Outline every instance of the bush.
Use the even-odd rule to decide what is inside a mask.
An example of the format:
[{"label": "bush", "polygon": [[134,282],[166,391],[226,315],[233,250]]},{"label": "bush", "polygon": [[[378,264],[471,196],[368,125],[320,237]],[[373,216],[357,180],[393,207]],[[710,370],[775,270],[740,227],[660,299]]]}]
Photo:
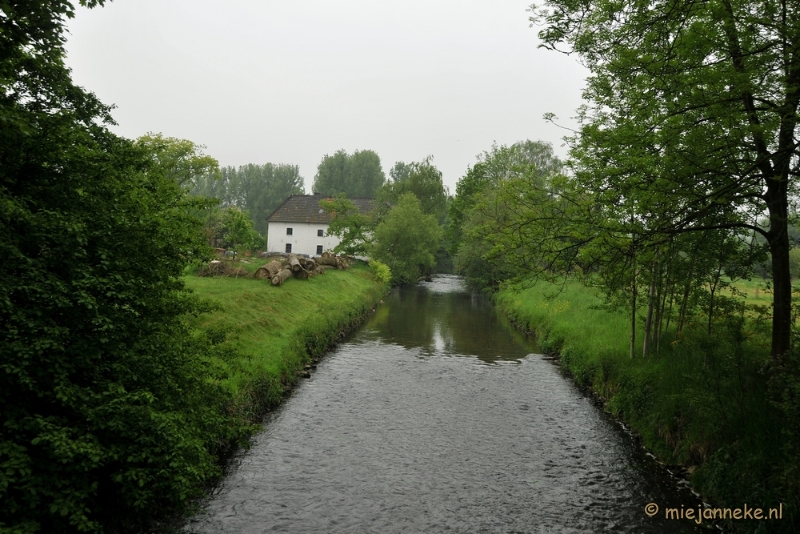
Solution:
[{"label": "bush", "polygon": [[389,266],[375,259],[371,259],[369,262],[369,265],[372,269],[375,280],[384,284],[390,284],[392,279],[392,274]]}]

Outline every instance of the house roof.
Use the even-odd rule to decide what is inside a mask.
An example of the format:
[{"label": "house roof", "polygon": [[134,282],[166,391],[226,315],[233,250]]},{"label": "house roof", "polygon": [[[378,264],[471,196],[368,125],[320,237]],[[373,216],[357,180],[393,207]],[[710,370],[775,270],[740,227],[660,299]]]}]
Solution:
[{"label": "house roof", "polygon": [[[267,218],[267,222],[288,222],[311,223],[330,224],[333,217],[318,206],[320,201],[329,198],[320,194],[313,195],[291,195],[270,214]],[[366,198],[352,198],[348,200],[353,202],[361,213],[369,213],[375,206],[375,200]]]}]

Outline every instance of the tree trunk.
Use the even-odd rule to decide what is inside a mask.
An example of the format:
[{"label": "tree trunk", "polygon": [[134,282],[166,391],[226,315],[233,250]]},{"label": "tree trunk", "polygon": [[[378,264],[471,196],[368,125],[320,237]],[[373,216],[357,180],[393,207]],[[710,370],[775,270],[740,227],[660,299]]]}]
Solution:
[{"label": "tree trunk", "polygon": [[292,271],[296,272],[302,269],[302,266],[297,256],[295,255],[290,255],[289,258],[289,262]]},{"label": "tree trunk", "polygon": [[278,286],[283,285],[281,284],[292,276],[292,271],[289,269],[282,269],[277,275],[272,278],[272,285]]},{"label": "tree trunk", "polygon": [[645,324],[645,329],[643,345],[643,357],[647,357],[650,349],[653,313],[655,297],[655,279],[650,284],[648,295],[648,306]]},{"label": "tree trunk", "polygon": [[317,263],[320,265],[331,266],[335,267],[337,264],[336,258],[334,257],[328,257],[324,256],[317,259]]},{"label": "tree trunk", "polygon": [[254,278],[258,279],[273,278],[282,268],[282,264],[278,261],[274,260],[264,265],[257,270],[254,275]]},{"label": "tree trunk", "polygon": [[[789,252],[790,248],[786,226],[786,219],[783,219],[783,232],[775,234],[769,242],[772,260],[773,304],[772,343],[771,353],[772,357],[780,360],[788,357],[791,347],[791,280],[789,266]],[[769,232],[772,233],[772,225]]]},{"label": "tree trunk", "polygon": [[636,300],[637,294],[636,273],[635,250],[633,253],[633,272],[631,282],[631,318],[630,349],[630,358],[633,359],[635,355],[636,329]]}]

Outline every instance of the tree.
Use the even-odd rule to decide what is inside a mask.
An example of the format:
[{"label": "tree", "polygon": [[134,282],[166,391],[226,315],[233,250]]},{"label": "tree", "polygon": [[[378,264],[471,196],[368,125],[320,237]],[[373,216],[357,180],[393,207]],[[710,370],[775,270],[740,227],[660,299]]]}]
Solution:
[{"label": "tree", "polygon": [[267,163],[262,165],[248,164],[237,168],[231,167],[223,167],[218,176],[208,174],[202,178],[192,192],[194,195],[218,198],[223,206],[235,206],[250,214],[255,229],[264,236],[269,228],[266,219],[272,211],[276,208],[290,195],[303,194],[304,190],[303,181],[297,165]]},{"label": "tree", "polygon": [[109,108],[72,82],[63,61],[64,17],[72,16],[72,3],[28,1],[0,4],[0,220],[0,392],[0,530],[11,532],[63,532],[140,531],[156,513],[185,502],[203,483],[220,472],[213,453],[227,441],[242,436],[241,426],[223,416],[230,395],[220,386],[221,372],[211,363],[216,350],[208,336],[191,330],[185,318],[206,309],[184,290],[181,278],[186,262],[206,255],[192,201],[143,147],[109,132]]},{"label": "tree", "polygon": [[[544,254],[544,236],[551,236],[557,227],[559,232],[566,221],[561,220],[555,225],[555,213],[549,213],[545,218],[543,207],[552,208],[553,182],[562,166],[549,144],[538,141],[523,141],[510,146],[496,146],[481,155],[478,163],[457,183],[455,196],[448,210],[449,219],[448,238],[457,271],[465,275],[470,283],[479,287],[495,287],[504,280],[517,275],[525,276],[541,266],[554,267],[552,260],[532,259],[532,253]],[[538,224],[514,226],[524,212],[527,217],[536,214]],[[525,232],[529,241],[518,239]],[[531,231],[540,232],[535,241]]]},{"label": "tree", "polygon": [[406,179],[409,175],[411,171],[410,165],[405,163],[401,161],[398,161],[389,172],[390,178],[394,183],[400,182]]},{"label": "tree", "polygon": [[[788,225],[790,217],[789,205],[798,172],[797,112],[800,101],[800,11],[797,4],[725,0],[698,3],[673,0],[579,3],[568,0],[548,0],[543,9],[535,11],[533,22],[546,24],[540,35],[546,47],[556,50],[561,45],[578,54],[591,70],[584,93],[589,103],[581,112],[582,126],[572,145],[576,179],[586,192],[594,192],[598,203],[609,203],[614,196],[622,206],[635,199],[637,216],[648,218],[641,237],[654,244],[679,233],[738,228],[763,234],[770,248],[774,295],[771,355],[779,360],[790,352],[791,308]],[[767,212],[770,224],[766,228],[756,224],[760,215]]]},{"label": "tree", "polygon": [[334,249],[334,253],[356,256],[367,256],[374,228],[373,220],[370,214],[361,214],[353,202],[347,199],[343,193],[335,198],[322,200],[318,203],[327,213],[332,214],[333,218],[327,230],[328,234],[339,237],[341,241]]},{"label": "tree", "polygon": [[232,206],[222,210],[221,220],[224,239],[236,250],[252,250],[258,245],[261,240],[261,236],[254,230],[251,218],[247,212],[240,210],[238,207]]},{"label": "tree", "polygon": [[333,156],[325,155],[319,165],[313,184],[313,191],[327,196],[335,197],[342,193],[351,198],[374,198],[378,190],[385,181],[385,176],[382,170],[379,156],[372,150],[355,151],[352,155],[348,155],[344,150],[339,150]]},{"label": "tree", "polygon": [[400,196],[406,193],[412,193],[419,199],[424,213],[435,215],[440,223],[445,219],[447,201],[447,191],[442,180],[442,173],[432,163],[432,156],[428,156],[423,161],[406,164],[402,162],[397,162],[391,173],[393,180],[384,184],[378,196],[379,200],[391,204],[396,203]]},{"label": "tree", "polygon": [[196,187],[201,180],[208,177],[216,178],[219,170],[218,160],[203,153],[204,146],[196,144],[189,140],[166,137],[159,133],[155,134],[151,132],[137,139],[136,144],[149,154],[155,164],[166,177],[174,181],[185,190],[190,191]]},{"label": "tree", "polygon": [[434,215],[426,215],[422,210],[421,203],[413,193],[406,193],[401,195],[396,206],[391,209],[382,222],[378,224],[375,230],[374,244],[371,251],[373,257],[389,266],[395,283],[404,284],[415,283],[420,275],[428,272],[435,264],[435,254],[441,240],[442,233]]}]

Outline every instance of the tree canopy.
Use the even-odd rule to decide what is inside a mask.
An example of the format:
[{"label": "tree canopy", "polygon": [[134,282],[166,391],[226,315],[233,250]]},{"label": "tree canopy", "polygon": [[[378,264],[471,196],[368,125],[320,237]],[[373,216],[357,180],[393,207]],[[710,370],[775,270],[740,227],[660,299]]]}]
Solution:
[{"label": "tree canopy", "polygon": [[217,160],[203,153],[204,146],[196,144],[189,140],[165,137],[161,134],[149,133],[136,139],[136,144],[149,154],[153,162],[167,178],[174,181],[180,186],[188,191],[196,188],[200,182],[208,177],[215,177],[219,168]]},{"label": "tree canopy", "polygon": [[184,290],[181,278],[186,262],[207,256],[195,211],[204,201],[188,199],[156,149],[118,137],[109,131],[109,108],[72,82],[64,62],[64,19],[74,12],[70,1],[0,3],[0,223],[3,235],[0,245],[0,408],[0,530],[7,532],[57,532],[141,531],[149,519],[171,505],[180,505],[219,470],[213,452],[242,433],[241,423],[224,418],[229,395],[218,382],[223,373],[211,362],[217,348],[207,333],[191,331],[185,319],[206,309]]},{"label": "tree canopy", "polygon": [[378,195],[379,200],[390,205],[396,204],[400,196],[406,193],[412,193],[419,199],[424,213],[435,215],[441,223],[446,213],[447,201],[447,191],[442,180],[442,173],[432,163],[432,155],[419,162],[406,163],[397,162],[390,173],[392,180],[388,181],[381,189]]},{"label": "tree canopy", "polygon": [[374,198],[386,179],[382,169],[379,156],[372,150],[357,150],[349,156],[344,150],[339,150],[331,156],[325,155],[319,165],[313,184],[313,192],[336,198],[341,192],[350,198]]},{"label": "tree canopy", "polygon": [[[576,182],[595,204],[609,207],[606,212],[618,221],[627,218],[635,222],[637,246],[657,247],[679,233],[732,229],[761,234],[766,239],[772,259],[774,292],[772,354],[777,358],[789,353],[792,311],[787,224],[792,216],[788,205],[799,173],[797,131],[800,96],[800,10],[796,4],[726,0],[705,2],[647,1],[576,3],[569,0],[548,0],[541,9],[535,8],[534,22],[545,25],[540,35],[546,47],[577,53],[591,70],[584,93],[588,101],[581,113],[582,127],[573,141],[572,155]],[[769,226],[763,228],[756,220],[766,212]],[[613,214],[612,205],[626,208]]]},{"label": "tree canopy", "polygon": [[389,266],[395,283],[404,284],[415,283],[420,275],[429,273],[436,263],[435,254],[441,241],[442,233],[435,216],[423,213],[421,201],[412,193],[404,193],[399,198],[397,203],[377,226],[374,233],[374,241],[371,251],[373,257]]},{"label": "tree canopy", "polygon": [[304,194],[304,181],[297,165],[267,163],[262,165],[248,164],[237,168],[229,166],[221,168],[219,173],[206,173],[198,181],[191,194],[219,199],[223,207],[234,206],[250,214],[255,230],[266,236],[268,225],[266,221],[267,216],[290,195]]},{"label": "tree canopy", "polygon": [[358,256],[367,256],[374,228],[374,222],[370,213],[360,213],[356,205],[343,194],[333,198],[320,200],[320,207],[334,216],[326,233],[339,237],[341,241],[334,249],[334,253]]}]

